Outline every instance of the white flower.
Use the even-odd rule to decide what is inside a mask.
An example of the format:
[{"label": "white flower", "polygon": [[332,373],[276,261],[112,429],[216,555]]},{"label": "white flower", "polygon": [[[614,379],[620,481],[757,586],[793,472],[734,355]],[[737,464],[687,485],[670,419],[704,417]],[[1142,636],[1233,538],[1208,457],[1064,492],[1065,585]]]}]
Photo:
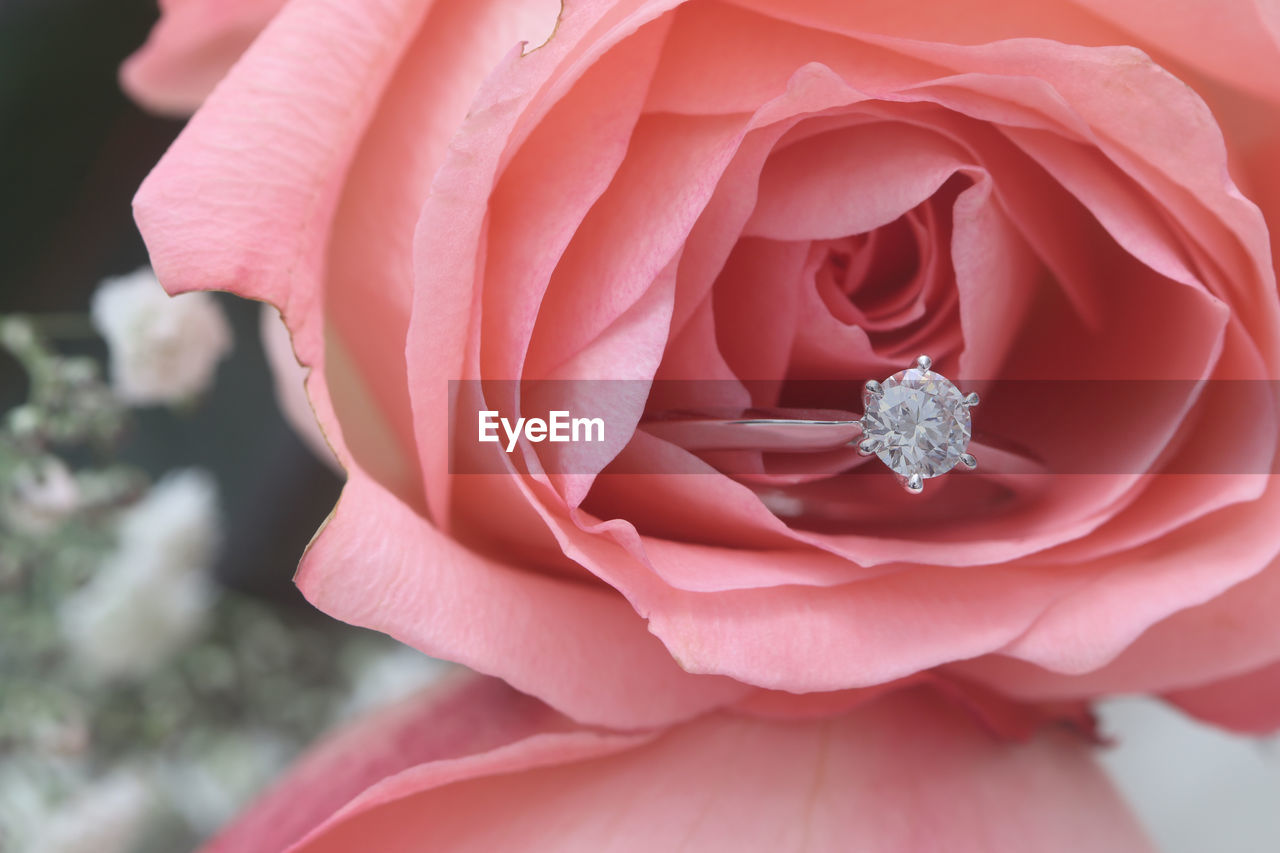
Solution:
[{"label": "white flower", "polygon": [[220,519],[216,481],[208,472],[194,468],[170,471],[152,487],[143,499],[126,511],[120,521],[120,551],[127,553],[140,570],[177,573],[202,572],[213,562],[220,539]]},{"label": "white flower", "polygon": [[62,604],[60,618],[65,638],[79,664],[94,676],[102,679],[141,678],[158,668],[200,631],[214,596],[211,586],[205,578],[195,575],[161,577],[149,584],[137,582],[141,579],[118,571],[119,565],[110,565]]},{"label": "white flower", "polygon": [[4,506],[6,518],[15,528],[33,534],[47,533],[79,508],[81,494],[75,477],[63,462],[54,456],[24,462],[14,473],[9,499]]},{"label": "white flower", "polygon": [[100,679],[140,678],[155,670],[195,636],[203,626],[215,593],[208,575],[219,537],[215,484],[207,473],[192,469],[168,473],[138,504],[126,511],[120,523],[120,541],[116,550],[105,558],[90,581],[63,601],[59,609],[59,621],[73,656],[85,671]]},{"label": "white flower", "polygon": [[218,362],[231,350],[232,334],[226,319],[213,296],[202,292],[168,297],[151,270],[144,267],[132,274],[103,281],[93,296],[91,310],[93,322],[108,344],[113,387],[120,398],[131,404],[176,403],[201,393],[211,382]]},{"label": "white flower", "polygon": [[83,765],[40,760],[32,756],[20,756],[0,764],[0,849],[24,853],[125,853],[137,843],[155,802],[154,790],[140,771],[134,768],[122,768],[92,783],[85,777]]},{"label": "white flower", "polygon": [[30,348],[36,341],[36,333],[29,320],[18,317],[7,317],[0,320],[0,344],[16,353],[22,352]]},{"label": "white flower", "polygon": [[153,793],[140,773],[125,769],[90,784],[52,814],[30,848],[31,853],[127,853],[137,842],[154,805]]}]

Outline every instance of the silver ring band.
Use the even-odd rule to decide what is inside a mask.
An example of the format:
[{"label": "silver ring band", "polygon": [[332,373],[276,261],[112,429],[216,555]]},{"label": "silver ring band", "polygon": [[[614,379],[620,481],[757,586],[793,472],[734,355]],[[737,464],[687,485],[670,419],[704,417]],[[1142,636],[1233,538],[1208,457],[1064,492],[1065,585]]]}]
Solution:
[{"label": "silver ring band", "polygon": [[[980,403],[978,393],[962,394],[950,381],[932,370],[932,359],[922,354],[914,365],[881,381],[869,380],[863,387],[864,412],[860,417],[841,411],[813,410],[746,410],[725,417],[703,412],[669,412],[652,415],[639,425],[648,433],[691,451],[743,450],[793,453],[831,451],[855,445],[860,456],[876,456],[897,475],[901,484],[909,493],[920,494],[926,479],[944,474],[956,467],[971,471],[978,467],[978,457],[969,449],[974,437],[970,411]],[[992,453],[986,462],[999,461],[994,473],[1047,473],[1043,467],[1020,455]]]},{"label": "silver ring band", "polygon": [[[854,446],[863,433],[860,420],[838,410],[774,409],[752,409],[741,412],[739,417],[718,417],[713,414],[682,410],[653,413],[640,422],[639,428],[653,436],[670,442],[691,452],[736,450],[741,451],[814,453],[832,451]],[[1028,451],[979,433],[974,436],[969,449],[983,458],[982,473],[994,478],[1050,474],[1049,470]]]},{"label": "silver ring band", "polygon": [[753,450],[779,452],[817,452],[837,449],[851,444],[863,434],[860,420],[850,413],[832,410],[753,409],[742,412],[737,417],[716,417],[709,413],[680,411],[660,413],[641,422],[640,427],[650,434],[692,451],[705,450]]}]

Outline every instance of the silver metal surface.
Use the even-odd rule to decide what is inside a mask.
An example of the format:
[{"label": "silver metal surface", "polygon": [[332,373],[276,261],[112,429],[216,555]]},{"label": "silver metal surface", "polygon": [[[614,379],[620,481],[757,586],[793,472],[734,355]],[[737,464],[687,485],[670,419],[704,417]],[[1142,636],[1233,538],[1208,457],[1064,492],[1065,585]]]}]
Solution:
[{"label": "silver metal surface", "polygon": [[[780,452],[819,452],[855,447],[859,456],[874,456],[887,449],[882,437],[864,437],[863,420],[847,412],[824,410],[753,409],[718,417],[708,412],[669,412],[651,416],[640,424],[640,429],[692,451],[737,450]],[[1046,474],[1043,465],[1025,455],[988,447],[974,436],[967,448],[983,447],[984,474],[996,478],[1016,474]],[[920,468],[898,472],[897,479],[909,493],[920,494],[928,471]],[[865,383],[863,393],[864,407],[886,394],[883,381],[870,380]],[[966,449],[952,465],[969,471],[977,468],[977,457]],[[933,362],[928,355],[919,355],[914,367],[926,374],[932,369]],[[981,402],[978,393],[972,392],[963,397],[964,407],[975,408]],[[932,476],[944,476],[945,470]]]},{"label": "silver metal surface", "polygon": [[752,410],[747,417],[711,417],[705,414],[684,412],[669,413],[641,422],[640,429],[689,450],[750,450],[788,452],[814,452],[830,450],[850,445],[863,434],[860,419],[847,412],[819,410]]}]

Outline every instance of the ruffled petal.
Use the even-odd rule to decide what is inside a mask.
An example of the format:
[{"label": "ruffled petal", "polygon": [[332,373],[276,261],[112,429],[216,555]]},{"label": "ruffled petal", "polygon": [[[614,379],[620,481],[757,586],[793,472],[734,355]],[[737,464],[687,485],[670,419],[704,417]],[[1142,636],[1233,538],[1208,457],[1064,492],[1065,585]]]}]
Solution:
[{"label": "ruffled petal", "polygon": [[1271,733],[1280,728],[1280,661],[1235,677],[1225,679],[1197,688],[1170,692],[1163,697],[1199,719],[1242,733],[1261,734]]},{"label": "ruffled petal", "polygon": [[520,565],[506,565],[472,552],[443,533],[362,472],[353,468],[337,508],[305,555],[295,582],[314,605],[336,618],[387,633],[432,656],[452,660],[499,677],[584,722],[627,728],[668,723],[737,699],[751,688],[724,678],[694,676],[682,671],[629,605],[608,588],[535,573]]},{"label": "ruffled petal", "polygon": [[554,738],[567,750],[584,747],[588,752],[604,752],[642,740],[642,736],[603,736],[588,732],[534,698],[518,693],[498,680],[459,671],[413,697],[360,718],[334,732],[309,751],[277,784],[203,848],[204,853],[278,853],[328,823],[349,819],[401,794],[396,776],[425,764],[446,765],[453,761],[527,741]]},{"label": "ruffled petal", "polygon": [[194,112],[287,0],[160,0],[162,17],[149,34],[147,42],[123,63],[120,70],[121,85],[128,94],[143,106],[155,112],[182,116]]},{"label": "ruffled petal", "polygon": [[396,851],[628,851],[921,850],[943,845],[953,851],[1146,851],[1150,846],[1091,758],[1087,743],[1059,730],[1022,745],[1000,744],[981,731],[964,712],[926,689],[892,694],[835,719],[785,722],[717,714],[677,727],[651,740],[634,739],[628,745],[596,735],[535,737],[465,759],[421,765],[393,780],[396,799],[385,796],[363,812],[337,818],[292,849],[296,853],[335,853],[358,849]]}]

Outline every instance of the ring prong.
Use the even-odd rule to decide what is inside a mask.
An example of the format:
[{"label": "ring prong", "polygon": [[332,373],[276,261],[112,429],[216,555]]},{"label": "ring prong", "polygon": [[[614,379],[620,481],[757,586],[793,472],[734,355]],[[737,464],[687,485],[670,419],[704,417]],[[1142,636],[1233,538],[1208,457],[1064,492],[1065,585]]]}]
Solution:
[{"label": "ring prong", "polygon": [[881,396],[884,390],[882,385],[879,381],[873,380],[868,380],[864,386],[865,394],[869,396],[876,397]]},{"label": "ring prong", "polygon": [[904,484],[907,491],[912,494],[920,494],[923,489],[923,476],[918,472],[909,475]]},{"label": "ring prong", "polygon": [[967,407],[972,408],[978,406],[980,402],[980,395],[976,392],[971,392],[964,397],[964,403]]},{"label": "ring prong", "polygon": [[870,456],[876,454],[882,447],[881,441],[875,439],[866,439],[858,444],[858,453],[863,456]]},{"label": "ring prong", "polygon": [[959,463],[969,470],[974,470],[977,466],[977,461],[973,454],[965,452],[959,458]]},{"label": "ring prong", "polygon": [[932,361],[930,357],[926,355],[920,355],[916,361],[916,365],[918,369],[924,372],[928,372],[932,366]]}]

